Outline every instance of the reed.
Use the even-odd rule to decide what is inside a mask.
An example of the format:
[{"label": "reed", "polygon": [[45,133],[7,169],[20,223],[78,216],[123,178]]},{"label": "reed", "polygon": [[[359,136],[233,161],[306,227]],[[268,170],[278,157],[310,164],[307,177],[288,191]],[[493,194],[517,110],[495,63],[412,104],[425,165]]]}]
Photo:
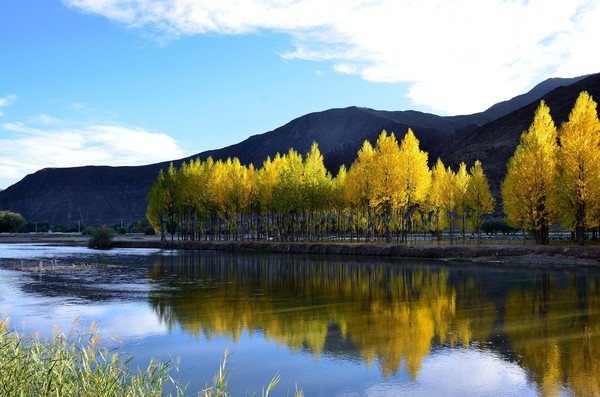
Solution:
[{"label": "reed", "polygon": [[[173,372],[179,372],[176,362],[171,360],[166,362],[152,361],[145,370],[132,368],[131,362],[133,357],[117,350],[109,350],[99,345],[99,334],[95,323],[83,333],[73,330],[66,335],[56,328],[52,337],[43,339],[38,334],[30,335],[21,335],[15,330],[11,329],[9,319],[2,319],[0,323],[0,395],[10,397],[14,396],[65,397],[121,397],[185,396],[188,387],[172,376]],[[213,380],[213,384],[192,395],[204,397],[229,397],[229,372],[226,368],[227,354]],[[267,397],[279,381],[278,374],[262,392],[262,397]],[[303,392],[296,390],[295,395],[301,397]]]}]

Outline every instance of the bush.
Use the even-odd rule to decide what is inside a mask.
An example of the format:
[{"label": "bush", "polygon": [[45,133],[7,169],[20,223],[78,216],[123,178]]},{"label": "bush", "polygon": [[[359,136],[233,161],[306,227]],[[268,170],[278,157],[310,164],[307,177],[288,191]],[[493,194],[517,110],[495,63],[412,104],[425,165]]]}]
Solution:
[{"label": "bush", "polygon": [[147,226],[144,230],[144,234],[149,236],[157,234],[152,226]]},{"label": "bush", "polygon": [[21,214],[8,211],[0,211],[0,232],[8,232],[15,233],[20,231],[27,223]]},{"label": "bush", "polygon": [[94,229],[88,242],[88,247],[96,249],[108,249],[112,247],[113,231],[112,229],[106,226],[101,226]]}]

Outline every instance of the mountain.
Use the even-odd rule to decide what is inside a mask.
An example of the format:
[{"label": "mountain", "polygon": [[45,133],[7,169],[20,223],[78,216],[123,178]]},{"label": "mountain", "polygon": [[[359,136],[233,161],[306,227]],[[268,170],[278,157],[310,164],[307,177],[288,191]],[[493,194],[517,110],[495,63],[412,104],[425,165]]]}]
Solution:
[{"label": "mountain", "polygon": [[555,88],[525,106],[496,119],[474,130],[455,133],[444,142],[440,157],[449,165],[455,166],[463,160],[470,165],[477,159],[481,160],[485,171],[489,179],[492,190],[497,195],[500,189],[500,184],[506,173],[506,166],[515,149],[519,142],[522,132],[528,129],[541,99],[549,106],[551,115],[557,127],[567,120],[570,112],[577,98],[582,91],[586,91],[595,98],[600,98],[600,74],[595,74],[578,80],[572,84]]},{"label": "mountain", "polygon": [[[365,139],[374,143],[381,131],[395,132],[399,141],[410,127],[421,142],[421,147],[430,154],[431,163],[440,156],[447,164],[457,165],[461,160],[471,165],[476,158],[481,159],[496,193],[505,172],[506,163],[514,151],[521,133],[530,124],[541,97],[546,100],[557,123],[565,120],[579,92],[586,90],[596,98],[600,98],[598,87],[599,74],[571,79],[549,79],[539,84],[527,93],[495,105],[483,112],[467,115],[445,117],[416,111],[382,111],[358,107],[328,110],[304,115],[272,131],[253,136],[237,144],[173,161],[176,166],[194,157],[221,159],[236,157],[243,163],[260,167],[264,159],[277,153],[285,153],[291,148],[305,154],[314,140],[318,143],[328,168],[334,174],[342,163],[349,166]],[[168,167],[169,161],[145,166],[127,167],[93,166],[66,168],[47,168],[27,176],[17,183],[0,192],[0,209],[19,212],[30,222],[48,222],[52,224],[75,225],[78,221],[86,225],[109,224],[138,220],[145,217],[147,192],[159,170]]]}]

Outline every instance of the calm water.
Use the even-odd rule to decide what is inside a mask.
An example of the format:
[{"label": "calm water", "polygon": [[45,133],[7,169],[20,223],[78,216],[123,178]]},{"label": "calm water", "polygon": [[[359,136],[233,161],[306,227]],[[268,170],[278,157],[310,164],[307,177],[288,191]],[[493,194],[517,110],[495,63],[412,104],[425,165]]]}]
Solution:
[{"label": "calm water", "polygon": [[234,394],[242,396],[262,389],[277,372],[282,376],[275,395],[293,394],[296,384],[309,396],[519,396],[600,395],[600,275],[585,273],[541,273],[446,267],[438,262],[273,255],[259,255],[147,250],[114,250],[100,253],[83,248],[0,244],[0,314],[11,317],[11,323],[17,330],[51,335],[54,325],[69,331],[75,319],[81,328],[97,322],[105,344],[133,353],[136,363],[144,367],[150,358],[181,360],[182,379],[189,383],[190,396],[212,378],[226,349],[232,353],[228,360]]}]

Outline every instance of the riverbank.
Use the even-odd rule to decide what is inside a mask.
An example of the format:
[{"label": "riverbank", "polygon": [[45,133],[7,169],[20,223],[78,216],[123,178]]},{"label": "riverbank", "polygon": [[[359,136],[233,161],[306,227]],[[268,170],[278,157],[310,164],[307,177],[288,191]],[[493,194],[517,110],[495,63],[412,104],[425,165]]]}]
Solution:
[{"label": "riverbank", "polygon": [[[428,242],[401,244],[367,243],[341,243],[240,241],[161,241],[159,236],[147,236],[139,234],[118,235],[114,239],[114,247],[127,248],[189,249],[234,252],[261,252],[321,255],[336,255],[413,258],[446,260],[453,262],[480,262],[500,264],[520,264],[555,268],[590,267],[600,269],[600,246],[594,245],[582,247],[562,242],[544,246],[525,244],[494,243],[488,242],[481,244],[450,244],[446,242],[441,244]],[[39,234],[0,234],[0,243],[30,243],[57,245],[86,246],[89,237],[78,234],[56,233],[41,233]]]}]

